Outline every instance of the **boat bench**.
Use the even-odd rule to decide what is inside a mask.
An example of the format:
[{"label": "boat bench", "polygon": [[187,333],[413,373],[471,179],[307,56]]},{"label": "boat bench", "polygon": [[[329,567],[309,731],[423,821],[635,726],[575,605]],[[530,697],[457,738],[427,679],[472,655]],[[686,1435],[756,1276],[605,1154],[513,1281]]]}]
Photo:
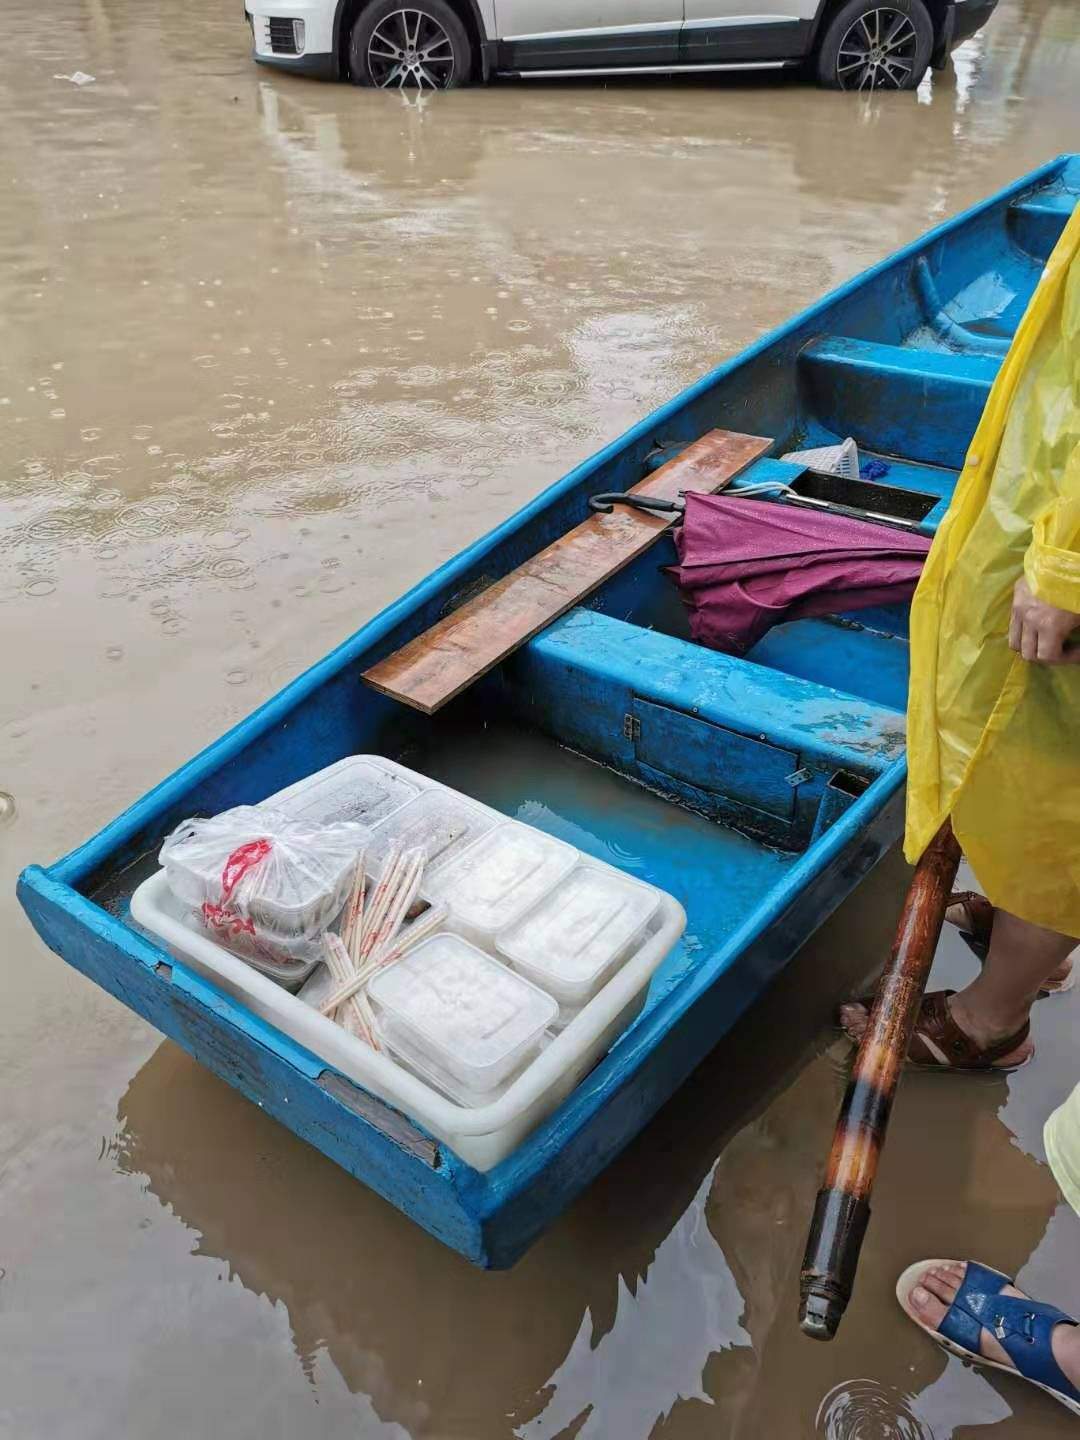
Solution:
[{"label": "boat bench", "polygon": [[905,725],[902,713],[805,679],[795,677],[585,608],[575,608],[507,660],[485,684],[499,687],[501,701],[515,714],[570,747],[714,819],[751,833],[785,850],[801,850],[836,819],[868,785],[904,752]]},{"label": "boat bench", "polygon": [[1038,260],[1046,262],[1080,199],[1080,165],[1073,159],[1053,186],[1022,195],[1011,203],[1008,213],[1010,234],[1017,245]]},{"label": "boat bench", "polygon": [[799,355],[799,380],[807,405],[820,425],[840,436],[852,436],[863,450],[903,456],[923,464],[960,469],[964,464],[968,439],[977,426],[1001,362],[993,355],[949,353],[838,336],[824,336],[810,342]]}]

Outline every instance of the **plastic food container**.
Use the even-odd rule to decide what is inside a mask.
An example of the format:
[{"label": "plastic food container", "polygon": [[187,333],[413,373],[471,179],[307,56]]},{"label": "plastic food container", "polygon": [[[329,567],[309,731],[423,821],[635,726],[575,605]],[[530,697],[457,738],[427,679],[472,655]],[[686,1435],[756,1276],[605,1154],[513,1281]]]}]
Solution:
[{"label": "plastic food container", "polygon": [[466,848],[501,821],[495,813],[469,803],[453,792],[437,786],[424,791],[377,827],[368,851],[370,868],[378,871],[391,844],[397,842],[407,849],[423,847],[427,856],[428,875],[458,856]]},{"label": "plastic food container", "polygon": [[588,1002],[641,941],[662,900],[659,892],[605,867],[582,864],[516,922],[496,936],[496,948],[512,967],[555,997],[565,1012],[572,1012]]},{"label": "plastic food container", "polygon": [[[295,993],[320,971],[327,971],[319,956],[293,959],[283,958],[277,961],[268,953],[250,953],[237,957],[241,963],[248,965],[287,990]],[[182,925],[191,932],[193,939],[218,946],[218,942],[210,938],[199,916],[191,912],[183,917]],[[185,954],[190,947],[177,948],[177,953]]]},{"label": "plastic food container", "polygon": [[576,865],[579,854],[574,848],[524,824],[504,821],[483,835],[456,858],[425,879],[423,893],[433,903],[447,904],[453,929],[482,945],[491,946],[496,933],[508,926],[564,879]]},{"label": "plastic food container", "polygon": [[444,932],[424,941],[398,963],[377,974],[367,989],[387,1044],[407,1058],[413,1057],[450,1079],[471,1095],[486,1096],[536,1055],[543,1033],[557,1016],[558,1008],[552,997],[460,937]]},{"label": "plastic food container", "polygon": [[[358,855],[367,847],[371,833],[364,827],[348,823],[324,826],[265,806],[240,806],[209,818],[196,817],[178,827],[165,841],[159,854],[173,892],[195,910],[228,900],[252,920],[257,936],[278,947],[315,936],[333,922],[349,893]],[[262,846],[263,854],[247,856],[255,845]]]},{"label": "plastic food container", "polygon": [[420,786],[398,767],[366,756],[348,757],[304,779],[271,797],[264,803],[293,817],[324,824],[340,821],[355,821],[371,829],[392,815],[419,794]]}]

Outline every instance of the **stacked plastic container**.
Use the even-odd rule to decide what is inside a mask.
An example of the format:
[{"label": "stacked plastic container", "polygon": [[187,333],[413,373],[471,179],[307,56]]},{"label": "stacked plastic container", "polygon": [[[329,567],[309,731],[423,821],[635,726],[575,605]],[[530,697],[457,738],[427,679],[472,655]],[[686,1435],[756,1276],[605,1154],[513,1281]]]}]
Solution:
[{"label": "stacked plastic container", "polygon": [[349,1077],[397,1105],[482,1170],[497,1162],[578,1083],[643,1007],[650,977],[682,933],[686,915],[673,898],[581,853],[575,848],[380,756],[352,756],[265,800],[275,812],[314,824],[354,821],[368,832],[366,869],[377,878],[391,844],[425,848],[428,858],[421,889],[422,902],[447,907],[446,924],[372,979],[368,988],[383,1054],[316,1011],[334,984],[321,965],[293,996],[294,979],[274,984],[186,922],[160,871],[132,896],[132,916],[273,1024]]},{"label": "stacked plastic container", "polygon": [[[513,821],[443,786],[378,756],[346,759],[266,802],[307,821],[374,820],[368,865],[376,874],[391,843],[425,847],[429,856],[421,892],[425,902],[447,906],[448,926],[372,981],[369,990],[383,1043],[411,1070],[463,1105],[489,1104],[535,1058],[551,1035],[566,1027],[640,943],[660,907],[661,893],[583,856],[575,848],[528,825]],[[321,983],[301,998],[318,997]]]}]

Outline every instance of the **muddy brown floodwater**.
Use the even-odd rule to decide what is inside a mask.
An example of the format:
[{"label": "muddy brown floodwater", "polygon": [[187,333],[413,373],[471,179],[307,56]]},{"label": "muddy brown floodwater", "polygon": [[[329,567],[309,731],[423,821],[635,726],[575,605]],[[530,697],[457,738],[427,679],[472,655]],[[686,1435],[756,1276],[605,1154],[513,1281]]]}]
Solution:
[{"label": "muddy brown floodwater", "polygon": [[[18,1440],[170,1436],[414,1440],[746,1440],[948,1440],[994,1426],[994,1437],[1067,1436],[1076,1422],[1046,1399],[947,1360],[901,1317],[891,1293],[897,1271],[919,1255],[978,1255],[1068,1308],[1080,1309],[1080,1222],[1060,1203],[1041,1151],[1041,1120],[1078,1077],[1077,996],[1037,1007],[1038,1062],[1005,1083],[907,1079],[900,1095],[856,1297],[837,1343],[815,1347],[795,1327],[797,1264],[844,1073],[827,1021],[832,998],[880,953],[903,880],[890,861],[639,1140],[509,1275],[475,1273],[37,944],[12,897],[18,868],[65,852],[414,581],[639,416],[824,290],[1061,149],[1080,147],[1080,10],[1072,0],[1004,0],[990,27],[915,96],[840,98],[785,80],[502,86],[416,102],[268,74],[249,63],[239,0],[5,0],[0,90],[0,761],[0,903],[3,946],[0,1061],[0,1435]],[[968,965],[955,941],[940,956],[941,975],[956,980]]]}]

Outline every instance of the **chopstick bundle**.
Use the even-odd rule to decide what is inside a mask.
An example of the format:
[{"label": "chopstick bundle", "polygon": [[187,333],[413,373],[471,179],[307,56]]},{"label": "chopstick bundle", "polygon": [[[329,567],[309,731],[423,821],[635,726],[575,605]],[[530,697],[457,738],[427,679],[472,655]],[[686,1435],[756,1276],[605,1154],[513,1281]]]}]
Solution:
[{"label": "chopstick bundle", "polygon": [[402,933],[401,927],[418,896],[427,855],[423,847],[407,851],[396,843],[388,849],[381,877],[367,896],[363,856],[357,862],[353,890],[345,906],[339,934],[327,933],[324,937],[327,966],[336,984],[333,992],[319,1006],[320,1011],[379,1051],[373,1012],[364,992],[367,984],[376,972],[398,959],[445,920],[445,907],[437,907],[424,913]]},{"label": "chopstick bundle", "polygon": [[447,915],[446,906],[437,906],[427,911],[402,933],[381,949],[362,970],[355,972],[319,1004],[320,1013],[330,1016],[366,986],[375,973],[400,959],[417,944],[444,923]]},{"label": "chopstick bundle", "polygon": [[[374,1030],[374,1017],[366,997],[354,993],[348,1002],[348,1009],[334,1017],[349,1033],[356,1034],[373,1048],[377,1048]],[[323,941],[328,969],[340,986],[350,979],[354,973],[348,952],[340,936],[326,931]]]}]

